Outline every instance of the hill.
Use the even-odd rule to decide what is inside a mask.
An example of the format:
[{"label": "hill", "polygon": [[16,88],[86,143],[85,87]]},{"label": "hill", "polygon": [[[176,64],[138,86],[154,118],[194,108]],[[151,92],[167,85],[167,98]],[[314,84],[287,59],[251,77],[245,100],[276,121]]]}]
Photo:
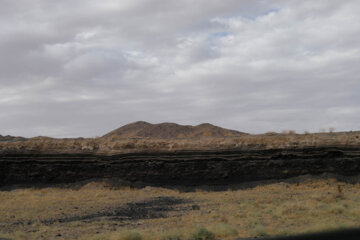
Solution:
[{"label": "hill", "polygon": [[236,137],[246,135],[248,134],[241,132],[233,130],[222,128],[208,123],[204,123],[196,126],[186,125],[181,125],[174,123],[168,123],[152,124],[147,122],[141,121],[128,124],[110,132],[103,136],[106,138],[115,136],[121,138],[155,138],[162,139],[185,138],[212,137]]},{"label": "hill", "polygon": [[27,139],[23,137],[19,137],[11,136],[10,135],[4,136],[0,135],[0,142],[13,142],[22,141],[26,141]]}]

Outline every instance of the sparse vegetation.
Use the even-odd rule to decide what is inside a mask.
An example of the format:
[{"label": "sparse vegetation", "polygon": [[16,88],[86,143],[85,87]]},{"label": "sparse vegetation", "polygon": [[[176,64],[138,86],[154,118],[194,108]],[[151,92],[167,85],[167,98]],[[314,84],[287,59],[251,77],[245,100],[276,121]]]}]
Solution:
[{"label": "sparse vegetation", "polygon": [[237,232],[236,228],[231,225],[227,223],[220,223],[215,226],[214,231],[216,237],[224,238],[225,237],[236,237],[238,234],[238,230]]},{"label": "sparse vegetation", "polygon": [[360,146],[359,132],[340,132],[326,133],[326,129],[322,129],[320,133],[311,133],[297,134],[292,130],[286,130],[279,134],[272,132],[255,135],[245,134],[238,136],[231,136],[225,135],[222,137],[204,137],[203,135],[196,137],[188,137],[180,135],[172,139],[163,139],[143,137],[135,138],[124,138],[116,135],[104,138],[89,138],[83,139],[79,138],[75,139],[54,139],[46,137],[39,137],[30,139],[26,141],[0,141],[0,148],[9,152],[14,152],[26,150],[32,152],[42,151],[68,153],[72,152],[101,153],[113,154],[123,152],[162,151],[185,150],[193,150],[234,149],[232,148],[240,149],[259,148],[263,149],[276,148],[299,147],[326,146]]},{"label": "sparse vegetation", "polygon": [[257,225],[256,227],[255,225],[254,231],[255,235],[261,237],[268,236],[267,230],[266,227],[265,227],[261,225]]},{"label": "sparse vegetation", "polygon": [[172,232],[167,232],[161,236],[161,240],[181,240],[181,238],[182,234],[180,232],[176,231],[170,231]]},{"label": "sparse vegetation", "polygon": [[[194,234],[194,226],[204,226],[207,230],[196,230],[200,236],[212,236],[216,239],[233,240],[238,237],[251,237],[269,235],[284,235],[348,227],[360,227],[360,184],[349,184],[332,179],[322,180],[309,178],[300,182],[278,183],[262,185],[247,189],[218,191],[207,191],[200,189],[190,192],[182,192],[170,189],[150,187],[139,189],[112,186],[108,183],[94,182],[71,188],[58,188],[54,187],[34,189],[16,189],[9,191],[0,191],[0,237],[15,239],[93,239],[104,240],[133,239],[154,240],[188,240],[198,235]],[[151,197],[170,197],[192,200],[176,206],[173,211],[161,213],[165,216],[158,218],[140,219],[92,218],[85,221],[78,219],[67,222],[55,221],[51,223],[42,222],[51,219],[58,219],[66,217],[87,216],[100,212],[111,211],[132,202],[143,202]],[[195,204],[200,206],[199,210],[191,210]],[[179,211],[175,209],[188,209]]]},{"label": "sparse vegetation", "polygon": [[114,240],[142,240],[142,237],[140,233],[136,231],[123,231],[125,232],[121,232],[116,236],[111,238]]},{"label": "sparse vegetation", "polygon": [[214,233],[213,233],[205,228],[203,227],[199,227],[191,234],[189,240],[213,240],[215,237]]}]

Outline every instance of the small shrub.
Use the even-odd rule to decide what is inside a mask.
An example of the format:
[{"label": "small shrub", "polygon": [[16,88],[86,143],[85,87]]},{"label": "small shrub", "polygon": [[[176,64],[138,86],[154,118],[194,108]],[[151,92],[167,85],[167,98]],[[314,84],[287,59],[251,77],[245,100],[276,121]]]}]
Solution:
[{"label": "small shrub", "polygon": [[289,129],[288,134],[292,135],[296,134],[296,131],[294,130],[290,130]]},{"label": "small shrub", "polygon": [[334,206],[330,208],[330,212],[334,214],[343,214],[345,210],[345,208],[343,206],[339,205],[335,206]]},{"label": "small shrub", "polygon": [[344,200],[345,198],[344,193],[343,193],[341,185],[338,185],[337,188],[337,194],[335,196],[336,199],[339,199]]},{"label": "small shrub", "polygon": [[215,239],[215,234],[205,228],[201,227],[199,228],[197,228],[191,235],[189,239],[192,240],[211,240]]},{"label": "small shrub", "polygon": [[279,134],[277,132],[269,131],[264,134],[267,136],[275,136]]}]

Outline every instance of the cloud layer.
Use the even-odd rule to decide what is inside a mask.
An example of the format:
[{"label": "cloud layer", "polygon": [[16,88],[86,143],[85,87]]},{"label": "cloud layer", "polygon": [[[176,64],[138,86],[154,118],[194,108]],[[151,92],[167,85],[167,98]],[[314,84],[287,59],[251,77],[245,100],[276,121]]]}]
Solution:
[{"label": "cloud layer", "polygon": [[86,1],[55,0],[17,1],[4,0],[0,12],[0,130],[0,134],[31,136],[46,135],[58,137],[97,136],[129,122],[143,120],[156,123],[167,121],[185,124],[195,124],[206,122],[251,133],[292,129],[299,131],[317,131],[321,128],[334,127],[338,130],[360,130],[360,122],[360,2],[355,0],[343,1],[332,0],[304,1],[203,0],[193,1],[158,0]]}]

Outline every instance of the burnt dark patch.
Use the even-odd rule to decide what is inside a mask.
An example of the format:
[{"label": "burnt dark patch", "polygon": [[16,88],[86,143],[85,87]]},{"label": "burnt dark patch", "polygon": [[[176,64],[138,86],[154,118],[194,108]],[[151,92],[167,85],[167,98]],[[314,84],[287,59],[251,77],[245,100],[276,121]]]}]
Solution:
[{"label": "burnt dark patch", "polygon": [[[113,209],[109,209],[94,213],[76,216],[71,216],[60,218],[56,218],[43,220],[39,221],[44,224],[53,224],[57,222],[62,223],[72,222],[77,221],[89,222],[94,221],[100,218],[106,218],[106,220],[114,221],[137,220],[144,219],[161,218],[165,218],[169,216],[179,216],[185,211],[191,210],[191,205],[185,205],[193,202],[191,200],[179,198],[171,197],[157,197],[155,198],[147,199],[143,201],[125,204]],[[19,225],[30,225],[36,222],[33,221],[25,221],[21,222],[16,222],[12,224]]]}]

